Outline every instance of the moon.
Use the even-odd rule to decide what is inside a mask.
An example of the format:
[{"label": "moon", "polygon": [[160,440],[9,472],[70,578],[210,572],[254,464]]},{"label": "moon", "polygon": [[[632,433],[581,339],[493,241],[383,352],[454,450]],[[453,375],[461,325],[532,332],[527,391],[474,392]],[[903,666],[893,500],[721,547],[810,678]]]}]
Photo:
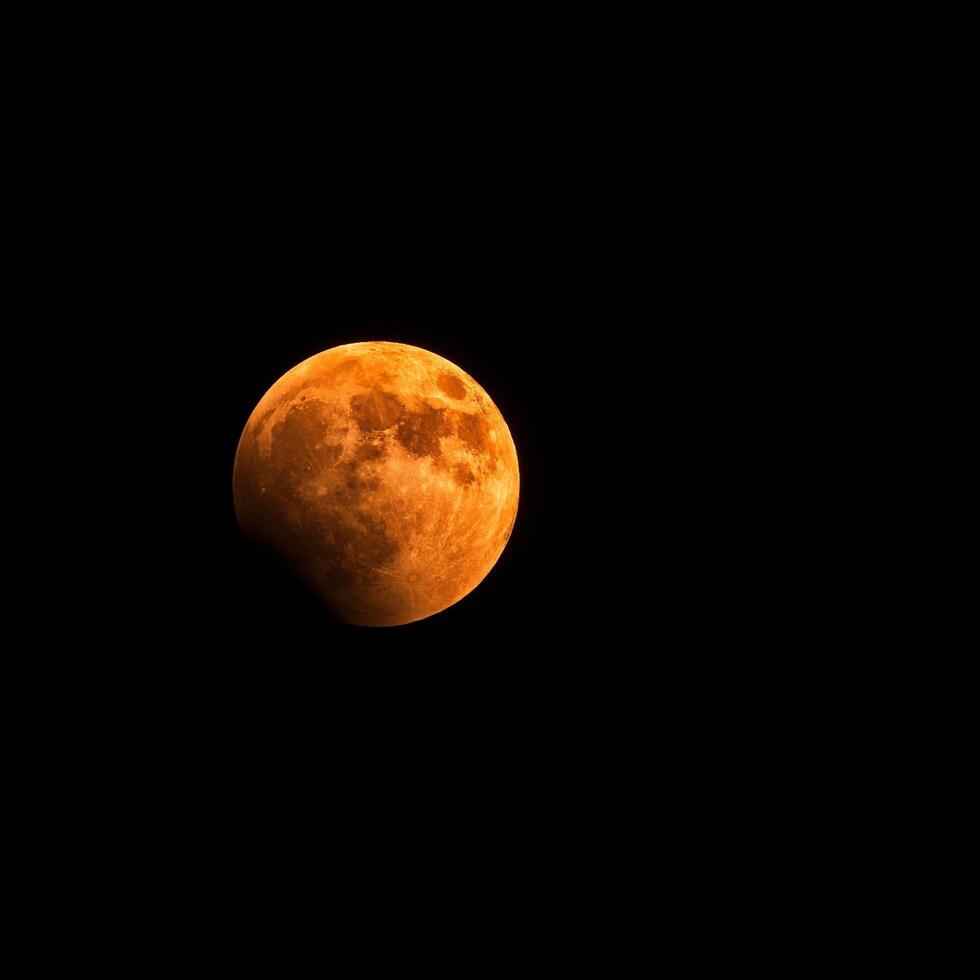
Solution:
[{"label": "moon", "polygon": [[456,365],[432,352],[399,343],[369,342],[334,347],[299,363],[277,380],[256,405],[241,434],[234,465],[233,490],[236,516],[243,534],[280,554],[340,620],[363,626],[395,626],[421,620],[452,606],[475,588],[492,569],[510,538],[519,504],[519,470],[516,448],[503,416],[480,385]]}]

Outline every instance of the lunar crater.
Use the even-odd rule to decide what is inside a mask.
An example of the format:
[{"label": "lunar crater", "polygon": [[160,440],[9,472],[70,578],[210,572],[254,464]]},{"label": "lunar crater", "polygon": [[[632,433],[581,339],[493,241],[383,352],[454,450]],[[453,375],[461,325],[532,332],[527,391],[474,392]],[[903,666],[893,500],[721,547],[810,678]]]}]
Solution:
[{"label": "lunar crater", "polygon": [[452,398],[459,400],[466,398],[466,387],[458,378],[453,375],[446,373],[442,373],[439,377],[437,382],[440,389]]}]

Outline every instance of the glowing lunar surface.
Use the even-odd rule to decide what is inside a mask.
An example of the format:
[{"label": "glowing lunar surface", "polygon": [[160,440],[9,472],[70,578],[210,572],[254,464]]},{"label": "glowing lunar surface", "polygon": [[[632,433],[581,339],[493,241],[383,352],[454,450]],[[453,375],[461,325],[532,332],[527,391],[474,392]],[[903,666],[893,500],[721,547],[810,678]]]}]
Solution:
[{"label": "glowing lunar surface", "polygon": [[283,375],[258,402],[242,433],[234,465],[234,503],[242,532],[279,552],[342,621],[368,626],[392,626],[423,619],[449,607],[473,590],[491,570],[510,537],[518,506],[519,474],[516,450],[504,418],[478,383],[452,363],[428,351],[396,343],[374,342],[339,346],[307,359]]}]

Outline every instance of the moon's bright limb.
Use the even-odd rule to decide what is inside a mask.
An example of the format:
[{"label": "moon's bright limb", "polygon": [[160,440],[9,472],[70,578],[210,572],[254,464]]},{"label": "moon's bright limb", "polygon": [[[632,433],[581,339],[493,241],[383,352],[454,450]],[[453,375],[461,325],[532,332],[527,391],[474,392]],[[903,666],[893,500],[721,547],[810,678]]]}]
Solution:
[{"label": "moon's bright limb", "polygon": [[282,376],[259,401],[242,433],[234,463],[235,514],[244,533],[272,547],[296,569],[341,620],[365,626],[399,625],[426,618],[459,601],[479,584],[494,565],[510,537],[518,506],[519,474],[516,450],[504,418],[480,385],[452,363],[428,351],[398,343],[372,342],[338,346],[305,360]]}]

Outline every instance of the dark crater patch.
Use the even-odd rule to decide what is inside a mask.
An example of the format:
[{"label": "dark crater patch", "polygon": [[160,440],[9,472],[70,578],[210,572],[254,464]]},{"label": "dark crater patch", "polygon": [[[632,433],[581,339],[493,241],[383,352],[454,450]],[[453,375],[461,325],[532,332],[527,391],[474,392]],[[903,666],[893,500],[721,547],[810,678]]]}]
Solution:
[{"label": "dark crater patch", "polygon": [[476,478],[470,467],[464,463],[458,463],[453,468],[453,477],[456,483],[462,486],[472,483]]},{"label": "dark crater patch", "polygon": [[346,358],[335,365],[325,373],[326,377],[333,381],[344,378],[352,374],[359,366],[359,361],[355,358]]},{"label": "dark crater patch", "polygon": [[378,389],[374,389],[369,392],[355,395],[351,398],[350,405],[351,414],[361,429],[366,432],[373,432],[387,429],[396,424],[406,412],[402,403],[394,394]]},{"label": "dark crater patch", "polygon": [[454,399],[463,399],[466,394],[466,389],[459,379],[447,373],[442,373],[437,380],[437,384],[442,391]]},{"label": "dark crater patch", "polygon": [[495,449],[489,437],[490,428],[485,419],[478,414],[470,414],[458,413],[457,418],[457,430],[459,438],[473,451],[481,453],[491,453]]},{"label": "dark crater patch", "polygon": [[370,443],[365,443],[357,447],[354,457],[355,463],[365,462],[379,459],[385,455],[385,450],[380,446]]},{"label": "dark crater patch", "polygon": [[428,455],[437,460],[441,456],[440,439],[452,433],[452,428],[444,409],[424,405],[419,411],[406,411],[399,423],[396,432],[396,438],[410,454],[419,457]]}]

